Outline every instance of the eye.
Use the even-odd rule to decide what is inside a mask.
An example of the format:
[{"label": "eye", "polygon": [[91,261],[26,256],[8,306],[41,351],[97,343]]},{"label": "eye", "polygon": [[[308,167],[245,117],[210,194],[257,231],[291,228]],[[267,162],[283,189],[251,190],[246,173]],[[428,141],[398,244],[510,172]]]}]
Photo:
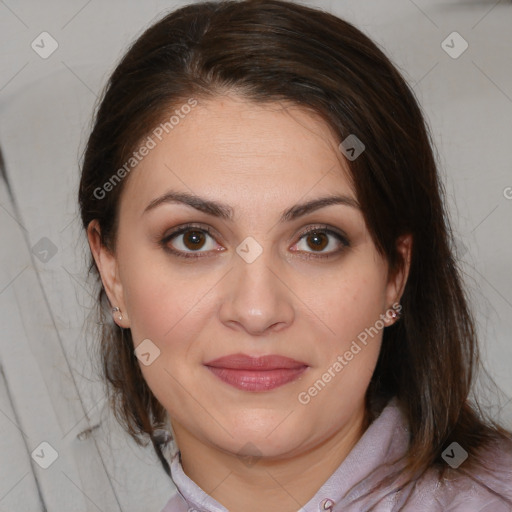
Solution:
[{"label": "eye", "polygon": [[[218,252],[226,250],[217,243],[209,227],[189,224],[175,229],[160,240],[160,245],[168,252],[176,256],[186,258],[198,258],[207,256],[209,252]],[[346,236],[326,226],[314,226],[303,232],[300,236],[299,241],[290,249],[294,252],[304,253],[305,257],[327,258],[343,251],[350,243]]]},{"label": "eye", "polygon": [[[175,255],[187,258],[192,258],[203,257],[205,252],[225,250],[216,243],[208,227],[200,227],[192,225],[188,225],[177,229],[165,236],[160,242],[166,251],[170,252]],[[200,253],[196,255],[193,253]]]},{"label": "eye", "polygon": [[345,247],[351,246],[346,236],[331,229],[326,226],[310,228],[301,235],[299,241],[292,248],[293,251],[309,253],[308,257],[328,257],[343,251]]}]

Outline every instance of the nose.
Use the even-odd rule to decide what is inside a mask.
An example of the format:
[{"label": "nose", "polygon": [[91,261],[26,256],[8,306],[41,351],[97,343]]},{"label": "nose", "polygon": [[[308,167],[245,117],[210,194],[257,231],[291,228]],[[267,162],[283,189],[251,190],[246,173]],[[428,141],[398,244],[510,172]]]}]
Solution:
[{"label": "nose", "polygon": [[220,319],[225,325],[233,329],[244,330],[251,335],[260,336],[280,331],[292,324],[295,314],[293,303],[293,294],[280,275],[277,268],[272,268],[271,255],[265,251],[254,261],[249,263],[235,254],[234,268],[228,275],[224,283],[223,298],[219,311]]}]

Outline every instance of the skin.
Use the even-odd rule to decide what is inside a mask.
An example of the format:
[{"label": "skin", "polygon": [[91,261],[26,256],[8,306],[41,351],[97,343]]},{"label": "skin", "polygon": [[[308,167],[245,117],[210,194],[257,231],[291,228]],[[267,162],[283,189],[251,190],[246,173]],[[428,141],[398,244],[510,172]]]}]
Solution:
[{"label": "skin", "polygon": [[[330,195],[344,195],[356,200],[347,172],[347,163],[337,148],[339,142],[322,119],[297,107],[274,104],[260,105],[236,96],[218,96],[214,100],[202,101],[132,171],[122,192],[116,254],[112,254],[99,243],[99,227],[94,220],[88,228],[88,240],[112,306],[120,306],[123,318],[116,323],[131,330],[135,346],[149,338],[161,353],[148,367],[138,362],[149,387],[169,413],[186,474],[229,510],[249,512],[265,510],[295,511],[310,500],[350,451],[365,430],[364,397],[378,358],[382,336],[382,330],[305,406],[298,401],[299,393],[306,391],[349,349],[352,341],[400,299],[407,278],[412,240],[408,235],[396,241],[406,263],[402,271],[390,276],[387,263],[376,250],[359,209],[341,204],[328,205],[290,221],[280,222],[282,212],[297,204]],[[202,363],[237,352],[254,356],[280,354],[306,363],[309,367],[298,379],[268,392],[246,392],[230,386],[211,373]],[[147,204],[171,189],[227,204],[234,211],[232,220],[221,219],[180,203],[165,203],[143,214]],[[167,242],[167,246],[204,257],[186,259],[167,253],[159,242],[171,229],[190,222],[213,230],[198,246],[184,245],[183,234]],[[250,235],[264,251],[250,264],[237,254],[236,247]],[[321,226],[344,232],[351,245],[347,246],[323,230],[321,249],[303,231]],[[254,456],[252,465],[241,455]]]}]

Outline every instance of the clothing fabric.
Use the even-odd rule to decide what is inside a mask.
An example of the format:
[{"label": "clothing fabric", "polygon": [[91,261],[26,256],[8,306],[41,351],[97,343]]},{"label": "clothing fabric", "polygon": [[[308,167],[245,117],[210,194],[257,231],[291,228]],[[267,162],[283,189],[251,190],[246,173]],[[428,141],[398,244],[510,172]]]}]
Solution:
[{"label": "clothing fabric", "polygon": [[[372,423],[341,464],[307,504],[297,512],[400,512],[512,512],[512,452],[499,447],[488,452],[488,460],[492,462],[492,470],[468,474],[463,471],[464,463],[460,463],[459,470],[455,469],[464,453],[458,445],[444,452],[452,468],[448,476],[441,481],[434,470],[427,471],[421,478],[398,490],[400,478],[384,489],[357,500],[392,470],[401,468],[396,462],[407,450],[409,435],[406,420],[394,397]],[[161,512],[229,512],[226,508],[206,493],[184,473],[176,445],[171,441],[168,452],[172,477],[178,491],[168,502]]]}]

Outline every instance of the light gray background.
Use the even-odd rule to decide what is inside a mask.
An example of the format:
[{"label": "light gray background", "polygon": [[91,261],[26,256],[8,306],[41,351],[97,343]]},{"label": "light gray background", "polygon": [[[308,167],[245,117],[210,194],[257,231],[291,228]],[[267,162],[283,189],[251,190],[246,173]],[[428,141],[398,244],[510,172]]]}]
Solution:
[{"label": "light gray background", "polygon": [[[151,448],[138,448],[119,428],[110,415],[92,368],[84,319],[94,300],[85,278],[87,248],[77,216],[76,195],[79,173],[77,165],[89,131],[92,111],[106,79],[129,43],[164,12],[184,3],[173,1],[30,1],[0,0],[0,137],[10,188],[0,179],[1,268],[0,275],[0,511],[92,511],[159,511],[174,490]],[[512,210],[512,5],[509,1],[431,0],[314,1],[307,4],[327,9],[354,23],[383,47],[414,88],[432,130],[458,242],[457,247],[468,288],[476,312],[485,362],[505,394],[493,399],[495,415],[512,427],[512,367],[512,290],[510,221]],[[441,43],[455,30],[469,43],[468,49],[456,59],[446,54]],[[45,30],[58,42],[58,50],[43,60],[30,45]],[[47,469],[43,469],[30,457],[33,450],[48,461],[51,451],[38,445],[45,440],[58,452],[58,459]],[[58,252],[45,262],[37,243],[46,236]],[[76,438],[80,432],[97,425],[88,437]],[[459,41],[446,42],[459,50]]]}]

